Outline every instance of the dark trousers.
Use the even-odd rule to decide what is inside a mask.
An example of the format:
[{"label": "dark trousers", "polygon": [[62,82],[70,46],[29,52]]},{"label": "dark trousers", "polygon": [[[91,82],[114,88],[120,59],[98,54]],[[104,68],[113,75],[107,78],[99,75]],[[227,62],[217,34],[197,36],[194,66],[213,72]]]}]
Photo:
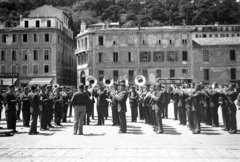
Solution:
[{"label": "dark trousers", "polygon": [[187,112],[188,122],[188,126],[190,129],[191,130],[195,129],[194,128],[193,114],[192,113],[191,108],[187,108]]},{"label": "dark trousers", "polygon": [[194,124],[193,122],[194,126],[193,131],[195,132],[199,132],[200,133],[201,132],[200,121],[200,112],[198,111],[192,111],[193,120]]},{"label": "dark trousers", "polygon": [[16,111],[12,111],[10,112],[6,112],[6,116],[7,126],[8,129],[13,129],[11,130],[16,131]]},{"label": "dark trousers", "polygon": [[135,103],[130,103],[131,112],[131,116],[132,122],[137,122],[137,118],[138,114],[137,109],[137,104]]},{"label": "dark trousers", "polygon": [[224,129],[230,130],[230,122],[229,118],[229,116],[230,118],[229,113],[226,106],[221,106],[222,110],[222,116],[224,125]]},{"label": "dark trousers", "polygon": [[212,125],[212,115],[211,108],[210,107],[206,107],[207,111],[206,109],[207,117],[206,116],[207,119],[206,124],[208,125]]},{"label": "dark trousers", "polygon": [[218,108],[216,105],[215,107],[211,107],[212,115],[212,117],[213,125],[217,127],[219,126],[219,122],[218,113]]},{"label": "dark trousers", "polygon": [[106,120],[109,115],[108,110],[109,104],[106,104],[104,107],[105,111],[104,109],[105,114],[104,112],[104,118],[105,116]]},{"label": "dark trousers", "polygon": [[91,111],[91,107],[92,106],[88,105],[86,107],[86,113],[84,119],[84,126],[85,124],[89,125],[90,121]]},{"label": "dark trousers", "polygon": [[72,104],[70,102],[69,107],[70,111],[69,109],[69,115],[67,116],[71,117],[72,115]]},{"label": "dark trousers", "polygon": [[47,106],[42,106],[42,110],[40,112],[40,117],[39,115],[40,121],[40,129],[47,129],[47,117],[48,111],[47,113],[48,109],[47,111]]},{"label": "dark trousers", "polygon": [[94,119],[94,103],[92,103],[92,105],[91,110],[92,108],[91,113],[92,119]]},{"label": "dark trousers", "polygon": [[163,128],[162,119],[162,109],[158,109],[160,110],[155,110],[156,118],[157,126],[158,130],[163,132]]},{"label": "dark trousers", "polygon": [[179,111],[179,114],[180,124],[185,125],[186,125],[186,114],[185,105],[181,106],[178,107]]},{"label": "dark trousers", "polygon": [[120,126],[120,131],[124,133],[126,133],[127,129],[126,131],[127,128],[126,123],[126,116],[125,112],[118,112],[119,116]]},{"label": "dark trousers", "polygon": [[27,108],[23,108],[22,111],[23,122],[23,126],[29,126],[30,118],[30,107],[25,107]]},{"label": "dark trousers", "polygon": [[178,103],[174,103],[174,117],[176,121],[178,118]]},{"label": "dark trousers", "polygon": [[31,124],[29,133],[36,133],[37,131],[37,123],[39,111],[38,110],[34,110],[32,114]]},{"label": "dark trousers", "polygon": [[148,124],[150,124],[150,107],[148,106],[144,106],[145,110],[145,122]]},{"label": "dark trousers", "polygon": [[51,121],[53,117],[53,109],[52,105],[49,105],[47,113],[47,124],[50,128],[51,124]]},{"label": "dark trousers", "polygon": [[236,110],[232,110],[234,111],[229,111],[230,126],[230,130],[233,131],[237,131],[237,125],[236,114]]},{"label": "dark trousers", "polygon": [[20,120],[21,106],[20,102],[18,102],[18,109],[16,113],[16,120]]},{"label": "dark trousers", "polygon": [[67,116],[68,108],[68,104],[65,104],[63,107],[63,120],[61,121],[66,122],[67,122]]},{"label": "dark trousers", "polygon": [[62,112],[61,113],[62,109],[61,111],[61,106],[56,106],[54,109],[54,120],[55,124],[60,125],[61,120],[61,116]]},{"label": "dark trousers", "polygon": [[113,121],[113,125],[120,125],[118,113],[117,109],[117,105],[112,105],[112,115]]},{"label": "dark trousers", "polygon": [[98,125],[104,125],[105,121],[104,120],[104,114],[105,116],[104,110],[104,106],[97,106],[98,118]]},{"label": "dark trousers", "polygon": [[163,113],[163,117],[168,118],[168,103],[164,103],[163,106],[163,112],[162,115]]},{"label": "dark trousers", "polygon": [[157,125],[156,122],[157,124],[156,119],[156,115],[155,110],[151,110],[151,115],[152,121],[152,125],[155,126]]},{"label": "dark trousers", "polygon": [[139,108],[139,112],[140,120],[144,120],[143,106],[142,103],[139,103],[139,107],[138,105]]}]

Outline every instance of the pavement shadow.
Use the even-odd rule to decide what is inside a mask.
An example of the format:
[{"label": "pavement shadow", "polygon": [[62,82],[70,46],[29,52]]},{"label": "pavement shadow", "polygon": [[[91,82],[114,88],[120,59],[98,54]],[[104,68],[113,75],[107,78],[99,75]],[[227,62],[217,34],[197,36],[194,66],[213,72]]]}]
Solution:
[{"label": "pavement shadow", "polygon": [[139,135],[144,134],[141,129],[141,127],[131,125],[127,125],[127,134]]},{"label": "pavement shadow", "polygon": [[217,133],[213,131],[217,131],[219,130],[215,130],[210,127],[201,127],[201,134],[206,135],[222,135],[222,133]]},{"label": "pavement shadow", "polygon": [[163,129],[164,133],[162,134],[175,135],[179,135],[183,133],[181,133],[176,131],[176,128],[173,127],[165,124],[163,124]]},{"label": "pavement shadow", "polygon": [[107,133],[99,134],[92,133],[88,134],[84,134],[84,136],[103,136]]}]

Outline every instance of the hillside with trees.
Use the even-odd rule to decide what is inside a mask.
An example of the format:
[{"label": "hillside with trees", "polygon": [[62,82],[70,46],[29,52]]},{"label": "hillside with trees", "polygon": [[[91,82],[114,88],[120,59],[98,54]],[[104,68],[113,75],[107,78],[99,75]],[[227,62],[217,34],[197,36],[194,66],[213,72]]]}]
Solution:
[{"label": "hillside with trees", "polygon": [[75,35],[79,32],[80,23],[84,20],[88,25],[99,22],[120,22],[121,27],[135,27],[139,25],[144,27],[149,26],[178,25],[214,24],[215,22],[219,22],[219,24],[236,24],[240,22],[240,3],[235,0],[0,0],[0,20],[9,20],[14,24],[18,23],[20,16],[26,17],[28,15],[29,11],[38,7],[46,4],[63,9],[70,17],[70,25],[73,30]]}]

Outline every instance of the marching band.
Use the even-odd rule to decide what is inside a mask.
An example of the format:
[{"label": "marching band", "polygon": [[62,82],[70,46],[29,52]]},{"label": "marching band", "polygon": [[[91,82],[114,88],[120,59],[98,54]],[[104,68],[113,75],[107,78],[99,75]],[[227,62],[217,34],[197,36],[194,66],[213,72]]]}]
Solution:
[{"label": "marching band", "polygon": [[[111,77],[104,77],[103,82],[98,83],[95,77],[91,76],[87,78],[88,85],[83,88],[80,92],[86,94],[86,113],[83,120],[86,125],[90,125],[90,117],[94,118],[94,106],[96,100],[96,106],[98,118],[97,125],[104,125],[108,115],[108,110],[111,106],[112,114],[112,126],[120,126],[119,133],[127,133],[126,113],[127,109],[126,103],[128,98],[131,111],[131,122],[137,122],[138,115],[140,120],[144,120],[146,124],[153,126],[153,130],[158,134],[164,133],[162,118],[168,118],[168,108],[170,103],[173,102],[174,114],[174,120],[179,120],[179,125],[187,125],[189,129],[193,134],[197,134],[201,133],[201,123],[215,127],[219,127],[219,117],[218,113],[219,107],[222,111],[222,115],[224,127],[223,131],[227,131],[231,134],[237,134],[237,121],[236,116],[237,108],[240,109],[240,98],[239,89],[233,84],[225,84],[221,86],[215,83],[212,86],[200,84],[196,85],[194,83],[190,84],[174,85],[164,85],[156,80],[156,84],[147,84],[144,76],[140,75],[135,78],[135,85],[127,89],[128,80],[121,78],[115,83]],[[23,127],[30,127],[29,135],[38,134],[37,127],[38,115],[40,122],[40,131],[48,130],[56,126],[62,126],[61,122],[67,122],[67,118],[68,108],[72,108],[73,97],[76,90],[72,88],[61,87],[57,84],[53,85],[43,85],[38,87],[35,85],[31,85],[31,92],[26,86],[22,92],[19,88],[15,93],[15,85],[9,86],[9,91],[5,92],[0,91],[0,106],[1,112],[5,106],[5,111],[7,124],[7,128],[17,132],[16,127],[16,121],[20,119],[20,111],[22,110]],[[74,97],[74,108],[78,102]],[[54,126],[50,125],[53,121]],[[75,125],[75,130],[77,129]]]}]

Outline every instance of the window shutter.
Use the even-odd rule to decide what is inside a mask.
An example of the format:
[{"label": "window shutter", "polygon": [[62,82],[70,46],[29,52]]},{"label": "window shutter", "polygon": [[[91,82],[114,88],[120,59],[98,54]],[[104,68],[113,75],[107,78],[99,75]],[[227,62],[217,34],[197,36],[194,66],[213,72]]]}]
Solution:
[{"label": "window shutter", "polygon": [[95,56],[96,62],[99,62],[99,53],[96,53],[96,58]]},{"label": "window shutter", "polygon": [[154,52],[153,55],[153,61],[156,62],[157,61],[157,57],[158,53],[156,52]]},{"label": "window shutter", "polygon": [[121,62],[122,61],[122,57],[121,53],[118,52],[118,62]]},{"label": "window shutter", "polygon": [[151,52],[148,52],[148,62],[151,62]]},{"label": "window shutter", "polygon": [[103,62],[106,62],[107,60],[107,54],[105,53],[103,53]]},{"label": "window shutter", "polygon": [[117,46],[118,44],[118,36],[115,36],[115,42]]},{"label": "window shutter", "polygon": [[175,61],[178,61],[178,51],[175,51]]},{"label": "window shutter", "polygon": [[135,53],[131,52],[131,61],[134,62],[134,54]]},{"label": "window shutter", "polygon": [[170,61],[170,56],[171,52],[169,50],[167,53],[167,61]]},{"label": "window shutter", "polygon": [[106,36],[103,36],[103,46],[105,46],[106,42]]},{"label": "window shutter", "polygon": [[96,36],[96,44],[98,47],[99,43],[99,38],[100,37]]},{"label": "window shutter", "polygon": [[111,55],[111,62],[114,62],[114,51]]},{"label": "window shutter", "polygon": [[161,52],[162,57],[161,55],[162,59],[162,62],[164,62],[164,52]]}]

